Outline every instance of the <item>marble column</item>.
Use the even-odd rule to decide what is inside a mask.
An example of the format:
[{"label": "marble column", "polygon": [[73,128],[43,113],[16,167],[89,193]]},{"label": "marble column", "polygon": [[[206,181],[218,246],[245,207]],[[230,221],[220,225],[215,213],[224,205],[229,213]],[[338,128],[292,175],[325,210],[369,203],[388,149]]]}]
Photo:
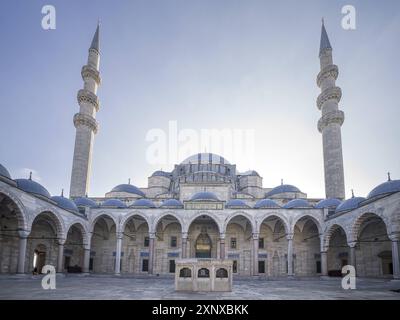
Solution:
[{"label": "marble column", "polygon": [[116,250],[115,271],[115,275],[120,275],[121,273],[121,259],[122,241],[123,233],[121,232],[117,232],[116,235],[117,240],[116,245]]},{"label": "marble column", "polygon": [[325,251],[321,251],[320,256],[321,254],[321,276],[323,277],[327,277],[328,275],[328,271],[327,256],[327,252]]},{"label": "marble column", "polygon": [[90,255],[91,251],[90,249],[90,245],[86,245],[84,248],[84,256],[83,273],[85,274],[89,274],[90,260]]},{"label": "marble column", "polygon": [[181,255],[182,259],[188,258],[187,257],[187,242],[188,234],[186,232],[182,232],[181,239],[182,243],[181,248],[182,246],[181,252],[182,250]]},{"label": "marble column", "polygon": [[253,267],[251,271],[252,271],[252,275],[258,275],[258,261],[259,243],[259,234],[257,233],[253,233],[252,238],[252,246],[253,256],[252,263]]},{"label": "marble column", "polygon": [[220,234],[220,259],[225,259],[225,234]]},{"label": "marble column", "polygon": [[18,258],[17,273],[20,274],[24,274],[25,272],[26,249],[27,245],[27,239],[31,231],[21,230],[19,232],[18,230],[19,236],[19,253]]},{"label": "marble column", "polygon": [[357,242],[351,242],[348,244],[350,248],[350,257],[349,255],[350,261],[350,265],[354,267],[354,268],[357,273],[356,260],[356,246]]},{"label": "marble column", "polygon": [[399,245],[399,241],[400,239],[396,236],[392,236],[394,237],[390,237],[390,238],[392,242],[392,253],[393,273],[393,279],[398,280],[400,280],[400,258]]},{"label": "marble column", "polygon": [[155,234],[155,233],[149,233],[149,253],[148,268],[148,272],[149,274],[153,274],[154,255]]},{"label": "marble column", "polygon": [[64,246],[66,239],[60,238],[58,240],[58,252],[57,269],[57,273],[62,273],[64,269],[63,266],[64,250]]},{"label": "marble column", "polygon": [[288,249],[287,257],[288,269],[288,277],[292,277],[294,276],[293,267],[293,234],[289,234],[287,235]]}]

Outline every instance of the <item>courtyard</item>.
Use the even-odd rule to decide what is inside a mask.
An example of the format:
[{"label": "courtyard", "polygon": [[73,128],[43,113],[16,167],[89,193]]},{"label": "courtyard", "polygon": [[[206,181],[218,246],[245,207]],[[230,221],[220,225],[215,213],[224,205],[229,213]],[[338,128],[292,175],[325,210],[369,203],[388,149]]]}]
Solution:
[{"label": "courtyard", "polygon": [[344,290],[341,286],[341,278],[322,280],[318,278],[280,279],[269,280],[258,278],[236,278],[233,282],[233,291],[222,293],[214,292],[208,293],[174,292],[174,279],[170,277],[135,277],[95,275],[87,276],[68,275],[56,277],[56,290],[43,290],[41,284],[42,276],[28,276],[21,278],[14,276],[0,276],[0,300],[12,299],[23,300],[37,299],[74,300],[125,300],[129,299],[136,300],[140,299],[151,300],[201,300],[205,299],[216,300],[230,299],[235,300],[284,300],[288,299],[299,300],[376,300],[400,300],[400,281],[393,281],[381,279],[357,279],[356,290]]}]

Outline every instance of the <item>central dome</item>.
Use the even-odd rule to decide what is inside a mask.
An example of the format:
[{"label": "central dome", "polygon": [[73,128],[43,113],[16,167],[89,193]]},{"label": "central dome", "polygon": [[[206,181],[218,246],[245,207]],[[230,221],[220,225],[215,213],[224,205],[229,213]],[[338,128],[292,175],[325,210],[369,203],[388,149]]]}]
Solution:
[{"label": "central dome", "polygon": [[221,156],[211,153],[199,153],[194,155],[193,155],[185,159],[181,164],[207,164],[211,163],[216,164],[230,164],[226,159]]}]

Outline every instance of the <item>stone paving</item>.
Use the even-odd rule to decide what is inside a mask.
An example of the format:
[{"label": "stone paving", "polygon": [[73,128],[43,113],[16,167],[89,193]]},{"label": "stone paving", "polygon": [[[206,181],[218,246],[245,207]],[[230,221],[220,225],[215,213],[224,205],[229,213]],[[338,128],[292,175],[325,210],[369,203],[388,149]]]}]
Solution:
[{"label": "stone paving", "polygon": [[201,300],[206,299],[217,300],[228,299],[243,300],[250,299],[254,300],[265,299],[283,300],[281,299],[309,300],[332,299],[357,299],[381,299],[400,300],[400,292],[390,291],[400,289],[400,281],[395,281],[376,279],[357,279],[357,290],[342,290],[341,285],[341,279],[321,280],[317,278],[309,279],[279,279],[273,280],[244,278],[234,279],[232,292],[224,293],[192,293],[174,292],[174,278],[150,277],[120,277],[92,275],[87,277],[72,275],[56,277],[56,290],[44,290],[41,286],[41,276],[29,276],[22,278],[6,276],[0,276],[0,300],[17,299],[21,300],[30,299],[74,299],[78,300],[101,299],[113,300],[122,299],[153,299],[184,300],[197,299]]}]

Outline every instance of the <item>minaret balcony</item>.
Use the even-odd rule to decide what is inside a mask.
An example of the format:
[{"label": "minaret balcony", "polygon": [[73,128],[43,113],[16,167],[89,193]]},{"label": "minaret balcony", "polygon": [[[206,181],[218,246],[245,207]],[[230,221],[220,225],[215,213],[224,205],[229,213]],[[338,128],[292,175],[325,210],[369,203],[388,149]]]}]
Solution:
[{"label": "minaret balcony", "polygon": [[100,103],[98,97],[93,93],[85,89],[82,89],[78,91],[77,97],[79,105],[84,102],[89,103],[95,107],[97,112],[99,111]]},{"label": "minaret balcony", "polygon": [[85,65],[84,67],[83,65],[81,72],[82,78],[84,81],[89,78],[94,79],[97,85],[99,86],[101,83],[101,79],[99,71],[89,65]]},{"label": "minaret balcony", "polygon": [[317,83],[318,87],[321,87],[322,83],[325,79],[332,78],[336,81],[338,77],[339,72],[338,67],[337,65],[329,65],[321,70],[317,77]]},{"label": "minaret balcony", "polygon": [[321,134],[323,130],[323,129],[327,127],[330,124],[338,124],[341,126],[343,123],[345,118],[344,113],[344,112],[340,110],[336,110],[328,113],[321,117],[318,122],[318,129]]},{"label": "minaret balcony", "polygon": [[342,92],[340,88],[335,86],[336,87],[332,87],[328,88],[325,90],[318,96],[317,101],[317,106],[320,111],[324,103],[330,100],[335,100],[336,103],[339,103],[341,99],[342,95]]},{"label": "minaret balcony", "polygon": [[89,115],[81,113],[78,113],[74,115],[73,123],[74,121],[75,128],[77,128],[81,126],[85,126],[89,128],[96,134],[98,131],[98,127],[99,127],[98,123],[94,118]]}]

